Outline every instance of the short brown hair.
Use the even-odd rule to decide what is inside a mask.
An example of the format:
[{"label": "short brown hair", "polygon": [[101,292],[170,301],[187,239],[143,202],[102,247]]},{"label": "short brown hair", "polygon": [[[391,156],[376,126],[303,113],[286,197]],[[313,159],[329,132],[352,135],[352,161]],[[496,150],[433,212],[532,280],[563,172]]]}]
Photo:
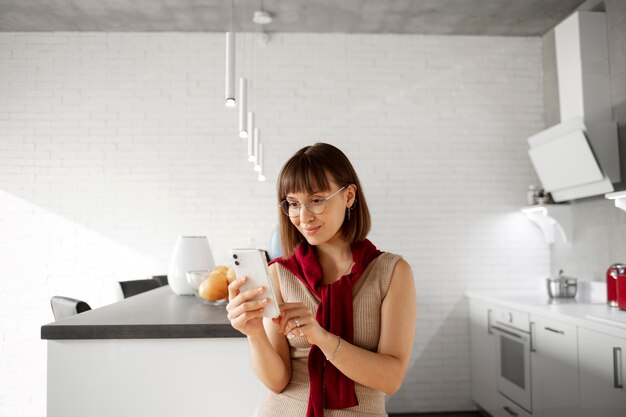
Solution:
[{"label": "short brown hair", "polygon": [[[298,150],[284,165],[279,174],[277,182],[277,195],[279,204],[286,198],[287,194],[300,192],[313,193],[319,191],[330,191],[328,176],[341,187],[353,183],[356,187],[355,199],[349,221],[345,219],[340,231],[345,240],[351,244],[366,238],[371,226],[370,213],[357,175],[352,165],[344,153],[334,146],[324,143],[317,143]],[[305,239],[284,213],[279,209],[280,219],[279,223],[281,243],[284,257],[288,257],[292,255],[299,244]]]}]

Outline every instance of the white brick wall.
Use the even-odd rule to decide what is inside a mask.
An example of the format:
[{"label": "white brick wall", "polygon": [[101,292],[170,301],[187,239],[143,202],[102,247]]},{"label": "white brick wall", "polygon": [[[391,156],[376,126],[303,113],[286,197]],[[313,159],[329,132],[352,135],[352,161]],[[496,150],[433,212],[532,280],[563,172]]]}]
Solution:
[{"label": "white brick wall", "polygon": [[262,49],[250,35],[239,39],[239,54],[256,94],[251,98],[265,145],[267,183],[258,183],[245,158],[246,144],[236,137],[237,112],[223,107],[223,34],[2,33],[0,43],[0,416],[39,416],[45,413],[45,342],[39,340],[39,326],[53,320],[48,299],[57,294],[84,299],[95,308],[114,301],[114,282],[165,272],[177,234],[206,234],[219,261],[231,247],[252,244],[264,246],[277,219],[273,184],[281,164],[301,146],[322,140],[338,145],[350,156],[359,173],[375,220],[371,238],[381,249],[402,253],[414,268],[419,304],[419,316],[413,360],[402,390],[387,403],[391,412],[470,410],[466,290],[484,288],[530,288],[549,270],[549,253],[537,228],[519,215],[527,184],[537,182],[526,154],[526,136],[543,128],[540,39],[523,38],[345,35],[277,35]]}]

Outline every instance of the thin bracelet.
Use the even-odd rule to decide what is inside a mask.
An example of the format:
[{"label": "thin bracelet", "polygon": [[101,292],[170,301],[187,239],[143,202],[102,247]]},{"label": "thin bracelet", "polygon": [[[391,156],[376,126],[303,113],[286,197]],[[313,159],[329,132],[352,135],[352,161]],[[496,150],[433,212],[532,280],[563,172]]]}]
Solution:
[{"label": "thin bracelet", "polygon": [[338,342],[335,350],[333,354],[329,358],[327,355],[326,360],[332,362],[335,358],[340,348],[341,342],[341,337],[338,336]]}]

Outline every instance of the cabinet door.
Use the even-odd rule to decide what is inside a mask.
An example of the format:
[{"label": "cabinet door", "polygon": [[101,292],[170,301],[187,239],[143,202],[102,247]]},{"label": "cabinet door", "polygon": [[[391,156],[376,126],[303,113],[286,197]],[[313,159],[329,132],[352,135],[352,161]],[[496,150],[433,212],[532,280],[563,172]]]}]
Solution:
[{"label": "cabinet door", "polygon": [[[498,401],[498,405],[496,409],[489,412],[492,417],[531,417],[525,410],[513,402],[509,400],[503,396],[499,396]],[[532,417],[535,417],[534,414]]]},{"label": "cabinet door", "polygon": [[469,303],[470,309],[470,338],[471,360],[471,396],[474,402],[487,411],[491,413],[499,407],[499,396],[496,389],[495,350],[495,340],[490,328],[490,318],[493,310],[491,305],[470,299]]},{"label": "cabinet door", "polygon": [[626,416],[626,389],[623,384],[626,373],[623,366],[626,359],[626,339],[621,338],[581,328],[579,332],[580,397],[582,416],[622,417]]},{"label": "cabinet door", "polygon": [[554,417],[572,417],[579,416],[578,350],[577,345],[577,330],[576,326],[559,322],[536,316],[531,316],[531,329],[533,337],[531,363],[533,402],[533,416]]}]

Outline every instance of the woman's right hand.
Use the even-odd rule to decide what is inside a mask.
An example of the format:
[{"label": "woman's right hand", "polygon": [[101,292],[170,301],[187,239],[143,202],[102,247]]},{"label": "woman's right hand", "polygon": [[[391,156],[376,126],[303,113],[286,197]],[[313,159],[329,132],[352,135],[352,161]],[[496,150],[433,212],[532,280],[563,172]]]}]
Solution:
[{"label": "woman's right hand", "polygon": [[265,298],[258,301],[250,301],[254,298],[265,291],[265,287],[258,287],[243,291],[239,290],[247,281],[247,277],[242,278],[234,280],[228,287],[229,295],[229,302],[226,307],[228,314],[227,316],[233,328],[248,336],[255,336],[265,331],[263,325],[262,315],[265,307],[268,303],[270,299]]}]

